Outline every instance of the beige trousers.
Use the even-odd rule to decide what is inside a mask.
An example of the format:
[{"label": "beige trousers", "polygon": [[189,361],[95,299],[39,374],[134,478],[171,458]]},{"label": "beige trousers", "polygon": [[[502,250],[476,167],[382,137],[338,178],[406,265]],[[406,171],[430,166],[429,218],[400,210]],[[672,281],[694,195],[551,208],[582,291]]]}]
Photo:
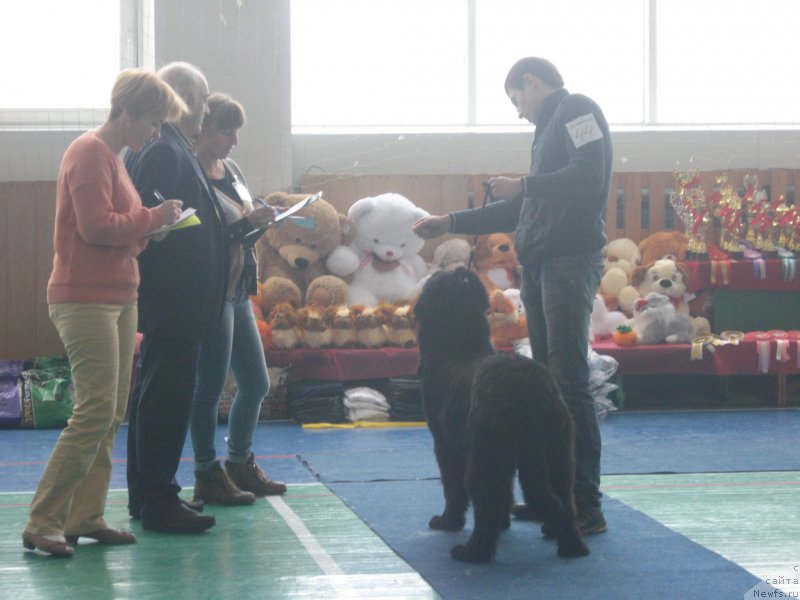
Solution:
[{"label": "beige trousers", "polygon": [[70,364],[75,391],[73,413],[56,443],[37,488],[30,509],[30,518],[25,530],[38,535],[84,534],[108,527],[103,517],[108,491],[112,465],[112,451],[115,434],[125,415],[130,388],[131,370],[134,352],[138,310],[135,304],[123,305],[67,303],[50,305],[50,318],[55,325],[64,344]]}]

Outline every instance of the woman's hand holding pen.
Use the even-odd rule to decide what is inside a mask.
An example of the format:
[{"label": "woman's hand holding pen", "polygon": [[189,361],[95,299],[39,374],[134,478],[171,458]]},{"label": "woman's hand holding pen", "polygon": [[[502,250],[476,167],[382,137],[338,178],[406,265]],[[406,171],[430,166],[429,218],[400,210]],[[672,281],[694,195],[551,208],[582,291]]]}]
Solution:
[{"label": "woman's hand holding pen", "polygon": [[254,202],[259,205],[253,209],[253,211],[245,216],[256,229],[265,229],[269,224],[273,223],[277,215],[277,212],[275,208],[268,205],[258,198]]},{"label": "woman's hand holding pen", "polygon": [[173,199],[163,201],[156,209],[160,212],[159,213],[165,225],[171,225],[178,219],[181,213],[183,203],[181,200]]}]

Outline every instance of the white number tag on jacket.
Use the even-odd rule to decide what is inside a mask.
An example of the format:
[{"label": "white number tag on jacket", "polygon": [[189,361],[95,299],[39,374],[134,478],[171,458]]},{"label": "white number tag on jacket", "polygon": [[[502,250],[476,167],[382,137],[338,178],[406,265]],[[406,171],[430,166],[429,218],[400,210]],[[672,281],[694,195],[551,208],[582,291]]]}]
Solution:
[{"label": "white number tag on jacket", "polygon": [[576,148],[579,148],[586,144],[603,138],[603,133],[596,120],[594,114],[590,113],[573,120],[567,123],[566,127],[571,138]]}]

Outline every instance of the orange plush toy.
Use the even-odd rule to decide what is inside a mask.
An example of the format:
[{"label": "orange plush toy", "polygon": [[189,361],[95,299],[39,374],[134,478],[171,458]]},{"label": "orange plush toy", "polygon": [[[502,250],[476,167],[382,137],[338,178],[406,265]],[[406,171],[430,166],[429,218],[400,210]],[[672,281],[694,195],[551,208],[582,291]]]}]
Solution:
[{"label": "orange plush toy", "polygon": [[502,290],[519,287],[519,266],[512,238],[506,233],[494,233],[492,234],[479,236],[475,248],[474,260],[475,270],[488,292],[496,288]]},{"label": "orange plush toy", "polygon": [[670,258],[677,262],[681,262],[685,261],[688,248],[688,237],[684,233],[677,231],[661,231],[650,234],[639,243],[640,265],[649,265],[658,260],[665,258]]},{"label": "orange plush toy", "polygon": [[492,343],[496,348],[511,347],[515,341],[529,337],[524,319],[519,317],[516,307],[511,299],[499,289],[494,289],[489,294],[489,308],[487,312]]}]

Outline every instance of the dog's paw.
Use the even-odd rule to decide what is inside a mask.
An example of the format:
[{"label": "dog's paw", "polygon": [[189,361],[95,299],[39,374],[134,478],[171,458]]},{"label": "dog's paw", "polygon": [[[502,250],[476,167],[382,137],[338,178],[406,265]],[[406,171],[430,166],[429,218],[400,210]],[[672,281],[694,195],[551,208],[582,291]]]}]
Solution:
[{"label": "dog's paw", "polygon": [[433,516],[429,522],[429,528],[447,531],[459,531],[463,529],[466,519],[462,518],[459,519],[443,516]]},{"label": "dog's paw", "polygon": [[468,545],[456,545],[451,550],[451,557],[462,562],[483,563],[487,563],[492,561],[493,557],[492,553],[482,549],[476,549],[475,547]]},{"label": "dog's paw", "polygon": [[560,557],[568,558],[588,555],[590,551],[583,540],[579,533],[576,531],[565,536],[558,541],[558,548],[557,552]]}]

